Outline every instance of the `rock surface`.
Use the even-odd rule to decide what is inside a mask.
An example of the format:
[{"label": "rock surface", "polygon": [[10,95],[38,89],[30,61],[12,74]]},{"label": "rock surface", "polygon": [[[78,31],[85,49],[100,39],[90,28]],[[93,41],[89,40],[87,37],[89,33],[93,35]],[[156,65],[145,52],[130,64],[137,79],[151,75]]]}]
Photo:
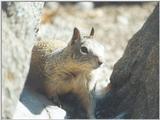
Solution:
[{"label": "rock surface", "polygon": [[15,110],[16,105],[18,100],[28,73],[31,55],[31,50],[34,44],[34,39],[36,34],[35,30],[37,27],[39,23],[39,19],[41,11],[43,7],[44,2],[2,2],[2,81],[3,86],[2,93],[2,118],[12,118],[12,116]]},{"label": "rock surface", "polygon": [[119,61],[114,65],[113,72],[110,78],[112,86],[112,90],[106,96],[102,101],[99,101],[103,107],[102,113],[96,113],[101,118],[120,118],[143,119],[158,119],[159,117],[159,61],[159,24],[159,6],[157,5],[153,12],[140,30],[130,39],[126,49],[123,55]]},{"label": "rock surface", "polygon": [[19,101],[14,113],[13,119],[44,119],[64,119],[66,115],[66,112],[62,109],[56,106],[54,106],[52,102],[47,99],[43,96],[25,87],[22,93]]}]

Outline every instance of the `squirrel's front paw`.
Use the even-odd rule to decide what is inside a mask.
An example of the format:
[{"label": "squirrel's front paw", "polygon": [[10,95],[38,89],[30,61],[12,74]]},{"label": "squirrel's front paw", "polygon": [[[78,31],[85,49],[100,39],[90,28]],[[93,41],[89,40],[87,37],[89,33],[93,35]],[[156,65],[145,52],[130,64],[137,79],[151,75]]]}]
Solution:
[{"label": "squirrel's front paw", "polygon": [[50,98],[53,104],[57,105],[58,107],[62,108],[62,106],[59,98],[56,94],[56,96],[53,96]]}]

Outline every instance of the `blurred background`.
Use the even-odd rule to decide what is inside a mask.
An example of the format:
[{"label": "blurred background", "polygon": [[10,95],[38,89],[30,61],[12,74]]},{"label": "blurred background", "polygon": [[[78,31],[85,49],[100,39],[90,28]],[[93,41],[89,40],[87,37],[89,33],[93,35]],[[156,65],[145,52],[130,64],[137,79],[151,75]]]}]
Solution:
[{"label": "blurred background", "polygon": [[[83,34],[89,34],[92,27],[94,27],[95,31],[95,39],[104,45],[106,49],[106,54],[107,58],[106,62],[107,68],[107,79],[109,79],[111,73],[113,68],[113,66],[116,62],[122,55],[124,51],[128,41],[142,26],[145,21],[149,16],[153,10],[157,2],[60,2],[62,3],[56,2],[45,2],[44,9],[42,13],[41,22],[38,35],[46,39],[47,37],[66,41],[68,42],[71,38],[74,27],[78,27]],[[48,19],[52,17],[52,21],[46,20],[48,14]]]}]

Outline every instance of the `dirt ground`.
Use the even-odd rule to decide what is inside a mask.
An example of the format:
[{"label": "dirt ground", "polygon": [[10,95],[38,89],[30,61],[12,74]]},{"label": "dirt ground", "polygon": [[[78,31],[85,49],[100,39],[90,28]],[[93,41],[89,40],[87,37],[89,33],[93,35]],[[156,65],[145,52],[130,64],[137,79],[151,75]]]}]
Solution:
[{"label": "dirt ground", "polygon": [[122,55],[124,51],[128,41],[142,26],[145,21],[152,12],[156,4],[155,2],[148,2],[142,3],[144,2],[134,3],[116,3],[118,2],[112,3],[105,3],[107,2],[99,3],[95,2],[97,3],[92,4],[88,2],[76,3],[71,4],[67,3],[60,4],[56,2],[48,2],[46,6],[50,6],[54,11],[55,9],[55,15],[53,18],[53,28],[52,33],[51,33],[54,38],[62,40],[67,41],[71,39],[72,32],[74,27],[75,27],[79,28],[83,35],[84,34],[89,34],[90,31],[93,26],[95,30],[95,38],[105,46],[106,50],[106,54],[107,58],[106,62],[108,70],[107,73],[107,78],[108,80],[110,76],[114,65],[117,61]]}]

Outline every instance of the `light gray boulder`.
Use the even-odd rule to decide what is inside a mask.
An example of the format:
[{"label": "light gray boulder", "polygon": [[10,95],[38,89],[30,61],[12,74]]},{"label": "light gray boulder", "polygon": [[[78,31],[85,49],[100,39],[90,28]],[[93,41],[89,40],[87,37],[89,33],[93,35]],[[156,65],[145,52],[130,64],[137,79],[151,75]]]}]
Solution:
[{"label": "light gray boulder", "polygon": [[25,80],[29,70],[30,61],[31,55],[31,51],[34,44],[34,40],[36,35],[36,29],[38,28],[40,17],[41,11],[43,7],[44,2],[2,2],[2,81],[3,79],[2,84],[3,84],[2,89],[2,118],[11,118],[15,111],[16,105],[18,101],[20,93],[21,93]]}]

